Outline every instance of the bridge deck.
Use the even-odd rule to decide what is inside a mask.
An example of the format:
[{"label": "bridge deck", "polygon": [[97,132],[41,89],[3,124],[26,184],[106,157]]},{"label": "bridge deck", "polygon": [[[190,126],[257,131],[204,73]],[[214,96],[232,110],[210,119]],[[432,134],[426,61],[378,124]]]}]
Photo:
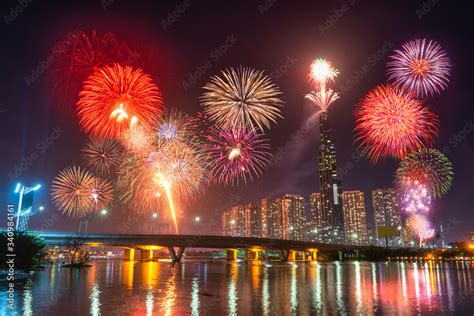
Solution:
[{"label": "bridge deck", "polygon": [[63,233],[35,232],[44,239],[47,245],[66,245],[75,239],[79,239],[85,244],[93,245],[98,244],[108,246],[139,248],[141,246],[152,245],[168,247],[205,248],[232,249],[236,248],[245,249],[288,249],[302,251],[310,249],[327,250],[342,250],[359,249],[368,248],[365,246],[354,246],[335,244],[328,244],[313,242],[273,239],[264,238],[217,236],[203,235],[165,235],[143,234],[93,234]]}]

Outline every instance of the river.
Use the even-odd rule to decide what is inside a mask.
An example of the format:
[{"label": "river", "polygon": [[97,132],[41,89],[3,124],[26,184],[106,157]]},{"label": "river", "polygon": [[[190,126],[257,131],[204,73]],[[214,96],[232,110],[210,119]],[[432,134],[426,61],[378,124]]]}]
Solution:
[{"label": "river", "polygon": [[57,265],[48,265],[42,270],[26,274],[18,273],[15,285],[15,313],[8,309],[5,302],[7,297],[5,277],[2,277],[0,297],[2,301],[1,315],[215,315],[287,315],[342,314],[378,315],[383,314],[448,314],[474,315],[474,266],[468,262],[390,262],[342,262],[325,263],[237,262],[229,263],[224,260],[189,260],[173,265],[168,262],[130,262],[118,260],[92,261],[92,267],[80,269],[63,268]]}]

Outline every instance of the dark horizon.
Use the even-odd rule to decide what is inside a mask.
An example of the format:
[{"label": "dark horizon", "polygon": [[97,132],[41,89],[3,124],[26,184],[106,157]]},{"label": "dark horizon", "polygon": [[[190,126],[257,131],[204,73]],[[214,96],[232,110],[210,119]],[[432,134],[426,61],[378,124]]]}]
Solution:
[{"label": "dark horizon", "polygon": [[[342,96],[328,111],[336,150],[343,191],[358,190],[365,192],[367,216],[372,221],[371,190],[392,187],[393,176],[398,164],[395,159],[384,159],[374,165],[365,157],[359,158],[354,140],[353,106],[372,88],[387,81],[386,62],[393,49],[414,38],[428,38],[439,42],[452,60],[453,68],[448,88],[440,94],[427,99],[426,104],[440,119],[440,133],[433,147],[443,151],[454,164],[455,174],[453,185],[449,193],[436,201],[433,213],[433,226],[441,223],[448,228],[446,241],[466,240],[473,227],[470,212],[474,203],[474,170],[472,163],[474,156],[474,111],[470,105],[472,94],[469,84],[473,46],[469,29],[469,10],[454,3],[421,1],[403,1],[392,4],[376,2],[340,1],[329,3],[268,1],[244,2],[239,1],[195,3],[189,0],[157,4],[151,1],[83,1],[79,3],[31,2],[14,18],[10,11],[20,2],[8,0],[2,3],[2,20],[1,33],[6,43],[1,52],[3,64],[0,115],[3,130],[1,168],[4,175],[0,183],[3,204],[17,203],[13,191],[17,180],[29,185],[40,183],[44,186],[36,197],[35,205],[45,205],[46,211],[31,218],[31,228],[39,228],[54,217],[53,229],[76,231],[78,222],[61,216],[50,203],[49,186],[54,176],[65,167],[81,162],[78,152],[88,138],[81,130],[73,107],[53,104],[50,81],[46,72],[36,77],[33,70],[46,64],[54,46],[71,32],[96,30],[100,33],[112,32],[138,54],[139,65],[151,75],[161,90],[166,107],[175,107],[192,115],[201,110],[199,97],[210,77],[229,67],[243,65],[263,70],[272,77],[283,93],[283,118],[268,131],[273,155],[290,143],[293,147],[257,180],[239,188],[211,186],[197,202],[184,210],[180,225],[185,233],[194,230],[193,219],[197,214],[205,220],[212,219],[215,210],[228,205],[235,195],[241,196],[234,204],[257,201],[262,198],[287,193],[301,194],[307,198],[311,192],[319,192],[319,175],[317,167],[317,152],[319,141],[319,120],[295,142],[293,136],[316,112],[315,107],[303,98],[310,89],[306,77],[312,60],[317,57],[328,58],[341,73],[333,86]],[[116,206],[106,221],[99,220],[89,224],[91,231],[114,231],[127,218]],[[26,168],[17,176],[9,177],[25,158]],[[175,20],[167,18],[177,11]],[[48,146],[48,136],[53,140]]]}]

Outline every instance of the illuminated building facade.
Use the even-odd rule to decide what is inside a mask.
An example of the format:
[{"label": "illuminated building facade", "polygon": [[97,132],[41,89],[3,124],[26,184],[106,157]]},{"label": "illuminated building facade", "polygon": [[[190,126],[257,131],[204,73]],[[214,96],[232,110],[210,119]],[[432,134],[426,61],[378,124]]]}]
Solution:
[{"label": "illuminated building facade", "polygon": [[282,206],[281,204],[282,222],[284,239],[297,240],[304,240],[306,235],[307,235],[306,231],[307,227],[306,222],[305,200],[303,196],[290,194],[286,194],[281,198]]},{"label": "illuminated building facade", "polygon": [[280,197],[262,199],[260,204],[253,204],[237,205],[226,211],[221,215],[223,235],[229,236],[262,237],[280,239],[305,240],[307,234],[308,224],[306,219],[305,200],[301,195],[286,194]]},{"label": "illuminated building facade", "polygon": [[320,193],[311,193],[309,198],[310,216],[309,226],[307,229],[308,236],[308,240],[313,241],[317,241],[321,242],[318,234],[321,230],[322,224],[320,220],[322,216],[321,213],[321,197]]},{"label": "illuminated building facade", "polygon": [[249,203],[245,205],[246,235],[247,237],[251,237],[262,238],[262,214],[260,205],[256,204]]},{"label": "illuminated building facade", "polygon": [[321,215],[320,219],[321,227],[321,241],[329,243],[343,243],[345,239],[344,232],[344,218],[342,200],[342,186],[337,174],[336,155],[336,148],[331,136],[331,129],[329,124],[327,112],[322,112],[320,116],[320,130],[319,163],[320,185],[321,207]]},{"label": "illuminated building facade", "polygon": [[[385,245],[387,244],[393,246],[402,246],[403,244],[401,236],[401,223],[400,200],[397,191],[393,188],[389,188],[387,189],[376,189],[372,191],[372,202],[374,214],[375,237],[379,245]],[[386,235],[385,232],[389,232]]]},{"label": "illuminated building facade", "polygon": [[350,244],[367,245],[369,242],[367,223],[366,209],[364,193],[360,191],[345,191],[342,195],[344,215],[344,225],[345,229],[346,243]]}]

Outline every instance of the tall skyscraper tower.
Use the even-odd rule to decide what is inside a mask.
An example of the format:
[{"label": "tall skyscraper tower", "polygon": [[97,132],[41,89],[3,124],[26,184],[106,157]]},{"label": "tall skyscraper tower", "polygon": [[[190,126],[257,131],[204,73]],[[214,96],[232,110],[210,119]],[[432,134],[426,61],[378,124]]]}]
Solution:
[{"label": "tall skyscraper tower", "polygon": [[325,235],[322,239],[327,242],[332,242],[341,243],[345,241],[344,230],[344,217],[342,201],[342,186],[337,174],[336,155],[336,148],[331,136],[331,129],[329,123],[327,112],[322,112],[320,116],[320,129],[319,162],[320,184],[321,206],[321,217],[319,220]]}]

